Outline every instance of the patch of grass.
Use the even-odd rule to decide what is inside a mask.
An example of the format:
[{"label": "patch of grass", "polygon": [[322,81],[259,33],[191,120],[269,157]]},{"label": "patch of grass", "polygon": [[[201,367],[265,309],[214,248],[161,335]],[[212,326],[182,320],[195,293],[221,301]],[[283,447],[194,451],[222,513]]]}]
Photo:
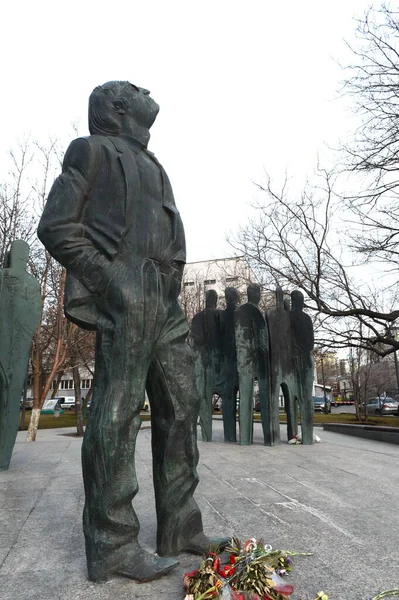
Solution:
[{"label": "patch of grass", "polygon": [[[382,417],[373,415],[368,417],[367,421],[357,419],[355,414],[331,414],[315,413],[314,418],[314,424],[333,423],[340,423],[349,424],[385,426],[395,427],[399,427],[399,417],[395,416],[382,416]],[[286,423],[286,414],[280,414],[280,422]],[[256,420],[260,420],[260,415],[257,416]]]},{"label": "patch of grass", "polygon": [[[50,414],[41,414],[39,422],[39,429],[50,429],[54,428],[75,427],[76,425],[76,416],[74,412],[68,410],[56,418]],[[31,411],[26,411],[25,416],[25,424],[24,429],[27,430],[30,421]],[[142,421],[149,421],[151,417],[146,413],[141,413],[141,417]],[[84,418],[84,425],[87,425],[87,420],[88,419]]]},{"label": "patch of grass", "polygon": [[[314,424],[333,423],[340,423],[399,427],[399,417],[393,416],[392,417],[386,416],[381,417],[373,415],[368,417],[367,421],[364,420],[358,421],[355,414],[331,414],[327,415],[320,413],[314,413]],[[72,411],[66,411],[57,418],[52,415],[41,415],[39,422],[39,429],[45,429],[71,427],[76,427],[76,414]],[[150,421],[151,417],[149,413],[143,412],[140,415],[143,422]],[[25,431],[28,428],[30,419],[30,411],[26,411],[25,416]],[[285,413],[280,413],[280,423],[286,423],[286,417]],[[260,413],[254,413],[254,420],[260,422]],[[214,415],[221,416],[222,412],[215,412]],[[87,425],[87,419],[84,419],[84,425]]]}]

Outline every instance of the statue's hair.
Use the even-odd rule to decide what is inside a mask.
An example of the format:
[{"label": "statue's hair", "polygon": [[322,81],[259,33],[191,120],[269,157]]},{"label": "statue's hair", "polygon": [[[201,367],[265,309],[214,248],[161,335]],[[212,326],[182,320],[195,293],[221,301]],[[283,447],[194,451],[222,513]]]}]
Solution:
[{"label": "statue's hair", "polygon": [[113,102],[119,100],[124,107],[127,103],[125,92],[133,85],[127,81],[111,81],[99,86],[97,86],[90,95],[89,102],[88,118],[89,122],[89,130],[91,134],[108,135],[117,135],[121,129],[121,119],[116,108],[114,108]]}]

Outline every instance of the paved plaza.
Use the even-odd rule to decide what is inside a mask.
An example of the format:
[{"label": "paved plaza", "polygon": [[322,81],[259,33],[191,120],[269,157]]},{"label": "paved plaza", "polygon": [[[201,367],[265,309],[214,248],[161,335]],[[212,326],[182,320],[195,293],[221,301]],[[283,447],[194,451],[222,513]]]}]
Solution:
[{"label": "paved plaza", "polygon": [[[206,532],[213,535],[233,534],[241,538],[262,537],[274,547],[313,552],[313,556],[294,558],[294,573],[288,577],[295,586],[294,600],[312,600],[321,589],[329,594],[329,600],[368,600],[378,592],[399,586],[399,446],[355,438],[316,429],[323,442],[312,447],[287,445],[284,438],[281,447],[268,448],[262,445],[260,425],[255,425],[254,445],[247,447],[223,443],[221,421],[213,422],[215,442],[199,444],[200,453],[199,474],[201,479],[196,496],[202,510]],[[56,429],[38,432],[37,443],[24,443],[25,433],[19,433],[9,471],[0,473],[0,598],[6,600],[115,600],[152,599],[183,600],[182,575],[199,564],[198,557],[182,555],[180,566],[167,577],[152,583],[140,585],[126,579],[117,579],[97,586],[87,580],[81,518],[83,502],[83,489],[80,464],[80,440],[73,436],[73,430]],[[151,465],[151,429],[145,425],[138,435],[137,466],[140,490],[135,502],[141,524],[140,541],[148,550],[155,547],[155,513]]]}]

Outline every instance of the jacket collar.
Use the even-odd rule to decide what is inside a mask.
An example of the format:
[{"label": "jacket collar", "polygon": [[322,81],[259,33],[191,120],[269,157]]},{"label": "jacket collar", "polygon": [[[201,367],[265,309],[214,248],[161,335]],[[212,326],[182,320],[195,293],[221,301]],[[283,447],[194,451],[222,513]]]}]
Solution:
[{"label": "jacket collar", "polygon": [[133,137],[129,136],[119,135],[121,136],[109,136],[110,141],[112,142],[119,152],[123,153],[128,148],[137,154],[141,151],[147,149],[140,141]]}]

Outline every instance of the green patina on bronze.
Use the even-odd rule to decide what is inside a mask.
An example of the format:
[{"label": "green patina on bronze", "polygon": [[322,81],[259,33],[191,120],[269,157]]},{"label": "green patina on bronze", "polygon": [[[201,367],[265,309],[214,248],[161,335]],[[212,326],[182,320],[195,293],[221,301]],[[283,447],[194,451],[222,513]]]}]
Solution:
[{"label": "green patina on bronze", "polygon": [[[97,331],[95,374],[91,413],[82,448],[82,459],[86,501],[83,518],[89,579],[102,582],[117,573],[143,582],[160,577],[178,564],[177,560],[163,557],[177,556],[183,550],[202,554],[212,541],[203,534],[201,514],[193,495],[198,483],[197,467],[198,455],[196,434],[199,400],[195,387],[192,353],[187,343],[188,325],[178,301],[186,256],[184,230],[167,174],[154,155],[147,150],[151,127],[160,109],[146,90],[125,82],[107,82],[94,90],[89,99],[89,137],[73,141],[66,153],[61,174],[53,185],[37,233],[48,250],[66,269],[65,312],[69,319],[83,327]],[[153,469],[157,517],[157,556],[142,549],[138,543],[139,523],[132,502],[138,490],[135,466],[135,446],[146,389],[151,404]],[[216,540],[224,546],[227,540]]]},{"label": "green patina on bronze", "polygon": [[27,372],[29,353],[32,337],[39,323],[41,310],[40,301],[40,286],[38,281],[31,275],[26,272],[26,266],[29,255],[29,245],[23,241],[17,240],[13,242],[2,269],[0,269],[0,330],[1,334],[0,353],[0,470],[8,469],[18,429],[20,401]]},{"label": "green patina on bronze", "polygon": [[240,445],[250,445],[252,441],[254,384],[257,378],[261,415],[265,445],[273,445],[277,437],[275,429],[275,423],[272,417],[270,386],[269,343],[269,335],[265,319],[258,307],[261,295],[259,284],[250,284],[247,290],[248,302],[240,306],[235,312],[235,334],[239,383],[239,394],[240,400],[239,405]]},{"label": "green patina on bronze", "polygon": [[226,310],[217,310],[217,294],[215,290],[208,290],[206,296],[206,308],[194,316],[191,327],[191,342],[194,350],[196,382],[200,398],[200,420],[203,441],[212,441],[212,394],[219,394],[222,399],[224,433],[225,441],[236,442],[236,396],[239,389],[239,440],[241,445],[252,444],[254,386],[257,381],[262,425],[265,445],[272,446],[280,443],[279,397],[281,389],[284,395],[287,417],[287,431],[289,440],[297,433],[298,408],[300,409],[303,444],[311,444],[313,440],[313,418],[314,410],[312,398],[314,370],[313,353],[314,340],[312,320],[303,311],[303,294],[298,291],[292,291],[291,300],[286,299],[280,286],[276,291],[276,308],[263,315],[259,308],[261,290],[259,284],[250,284],[247,289],[248,302],[238,307],[239,293],[234,287],[225,289]]},{"label": "green patina on bronze", "polygon": [[206,295],[206,305],[204,310],[194,315],[191,325],[191,344],[194,350],[195,364],[195,376],[197,388],[200,398],[200,406],[199,417],[203,441],[212,442],[212,396],[220,390],[219,382],[222,376],[222,355],[220,333],[220,315],[221,311],[216,308],[218,296],[215,290],[207,290]]},{"label": "green patina on bronze", "polygon": [[302,444],[313,444],[313,420],[314,410],[312,398],[314,371],[312,354],[314,345],[313,326],[310,317],[303,312],[303,296],[301,292],[295,290],[291,295],[291,308],[289,302],[284,302],[283,291],[279,286],[276,291],[276,309],[268,311],[266,316],[270,337],[270,374],[273,429],[275,433],[274,443],[279,443],[279,403],[280,385],[284,396],[287,419],[287,428],[288,440],[297,434],[297,412],[299,406],[301,417]]}]

